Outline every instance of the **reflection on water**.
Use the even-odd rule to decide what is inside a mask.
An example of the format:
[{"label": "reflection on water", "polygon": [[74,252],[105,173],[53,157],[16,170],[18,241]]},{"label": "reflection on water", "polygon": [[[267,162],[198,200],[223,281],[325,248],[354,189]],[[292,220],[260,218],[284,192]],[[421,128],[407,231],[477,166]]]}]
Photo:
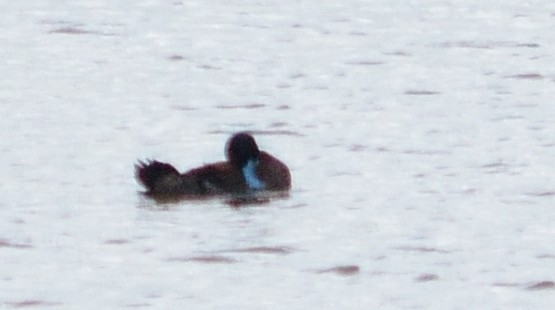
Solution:
[{"label": "reflection on water", "polygon": [[353,265],[348,265],[346,266],[339,266],[326,269],[317,270],[317,273],[334,273],[340,275],[345,275],[345,276],[349,275],[353,275],[359,273],[360,270],[359,266]]},{"label": "reflection on water", "polygon": [[187,257],[181,258],[177,257],[175,258],[171,258],[167,261],[174,262],[195,262],[208,264],[221,263],[228,263],[228,264],[237,262],[236,260],[228,257],[215,255],[209,255],[205,256],[201,256]]},{"label": "reflection on water", "polygon": [[15,243],[7,240],[4,240],[0,239],[0,248],[4,248],[23,249],[27,249],[32,248],[32,246],[28,244],[19,243]]}]

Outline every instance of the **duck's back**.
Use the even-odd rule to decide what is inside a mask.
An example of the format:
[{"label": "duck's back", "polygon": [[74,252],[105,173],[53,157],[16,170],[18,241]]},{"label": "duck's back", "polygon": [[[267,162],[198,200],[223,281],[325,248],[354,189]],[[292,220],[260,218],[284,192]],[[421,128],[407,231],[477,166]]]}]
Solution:
[{"label": "duck's back", "polygon": [[246,189],[246,184],[244,179],[240,170],[226,162],[217,162],[219,163],[210,164],[197,168],[188,171],[182,175],[182,178],[187,179],[195,179],[203,194],[212,194],[235,193],[244,192]]}]

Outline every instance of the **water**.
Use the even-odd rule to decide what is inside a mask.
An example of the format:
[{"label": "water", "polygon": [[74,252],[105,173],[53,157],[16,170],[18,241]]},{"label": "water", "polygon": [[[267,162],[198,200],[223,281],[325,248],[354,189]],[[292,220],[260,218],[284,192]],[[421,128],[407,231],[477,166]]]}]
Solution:
[{"label": "water", "polygon": [[[260,1],[248,3],[223,1],[141,1],[123,3],[108,1],[22,1],[6,4],[0,14],[0,113],[1,195],[0,202],[0,307],[6,308],[227,308],[234,309],[510,308],[551,309],[555,301],[555,229],[554,106],[555,4],[548,1],[482,1],[476,4],[453,1]],[[294,185],[289,197],[237,208],[220,199],[160,205],[140,197],[133,175],[133,162],[148,157],[170,162],[182,170],[223,159],[223,148],[229,133],[253,130],[261,148],[280,158],[291,167]]]}]

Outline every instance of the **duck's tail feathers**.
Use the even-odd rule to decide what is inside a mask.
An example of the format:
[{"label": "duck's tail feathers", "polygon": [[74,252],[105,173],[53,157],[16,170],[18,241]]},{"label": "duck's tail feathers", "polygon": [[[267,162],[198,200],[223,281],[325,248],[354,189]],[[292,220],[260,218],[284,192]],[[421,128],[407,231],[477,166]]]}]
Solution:
[{"label": "duck's tail feathers", "polygon": [[135,176],[138,182],[142,184],[146,188],[148,192],[146,193],[155,193],[160,190],[161,185],[165,184],[167,185],[168,181],[172,181],[178,182],[180,174],[176,168],[169,164],[153,160],[147,160],[145,161],[139,161],[135,166]]}]

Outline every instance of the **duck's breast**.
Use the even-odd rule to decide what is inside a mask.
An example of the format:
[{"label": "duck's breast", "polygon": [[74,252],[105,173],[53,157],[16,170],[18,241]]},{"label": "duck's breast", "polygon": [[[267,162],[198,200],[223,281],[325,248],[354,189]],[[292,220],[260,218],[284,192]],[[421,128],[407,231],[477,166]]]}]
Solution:
[{"label": "duck's breast", "polygon": [[265,189],[270,190],[286,190],[290,189],[291,185],[291,175],[289,170],[287,166],[282,162],[268,153],[262,151],[259,156],[259,161],[257,169],[257,174],[259,178],[265,185]]}]

